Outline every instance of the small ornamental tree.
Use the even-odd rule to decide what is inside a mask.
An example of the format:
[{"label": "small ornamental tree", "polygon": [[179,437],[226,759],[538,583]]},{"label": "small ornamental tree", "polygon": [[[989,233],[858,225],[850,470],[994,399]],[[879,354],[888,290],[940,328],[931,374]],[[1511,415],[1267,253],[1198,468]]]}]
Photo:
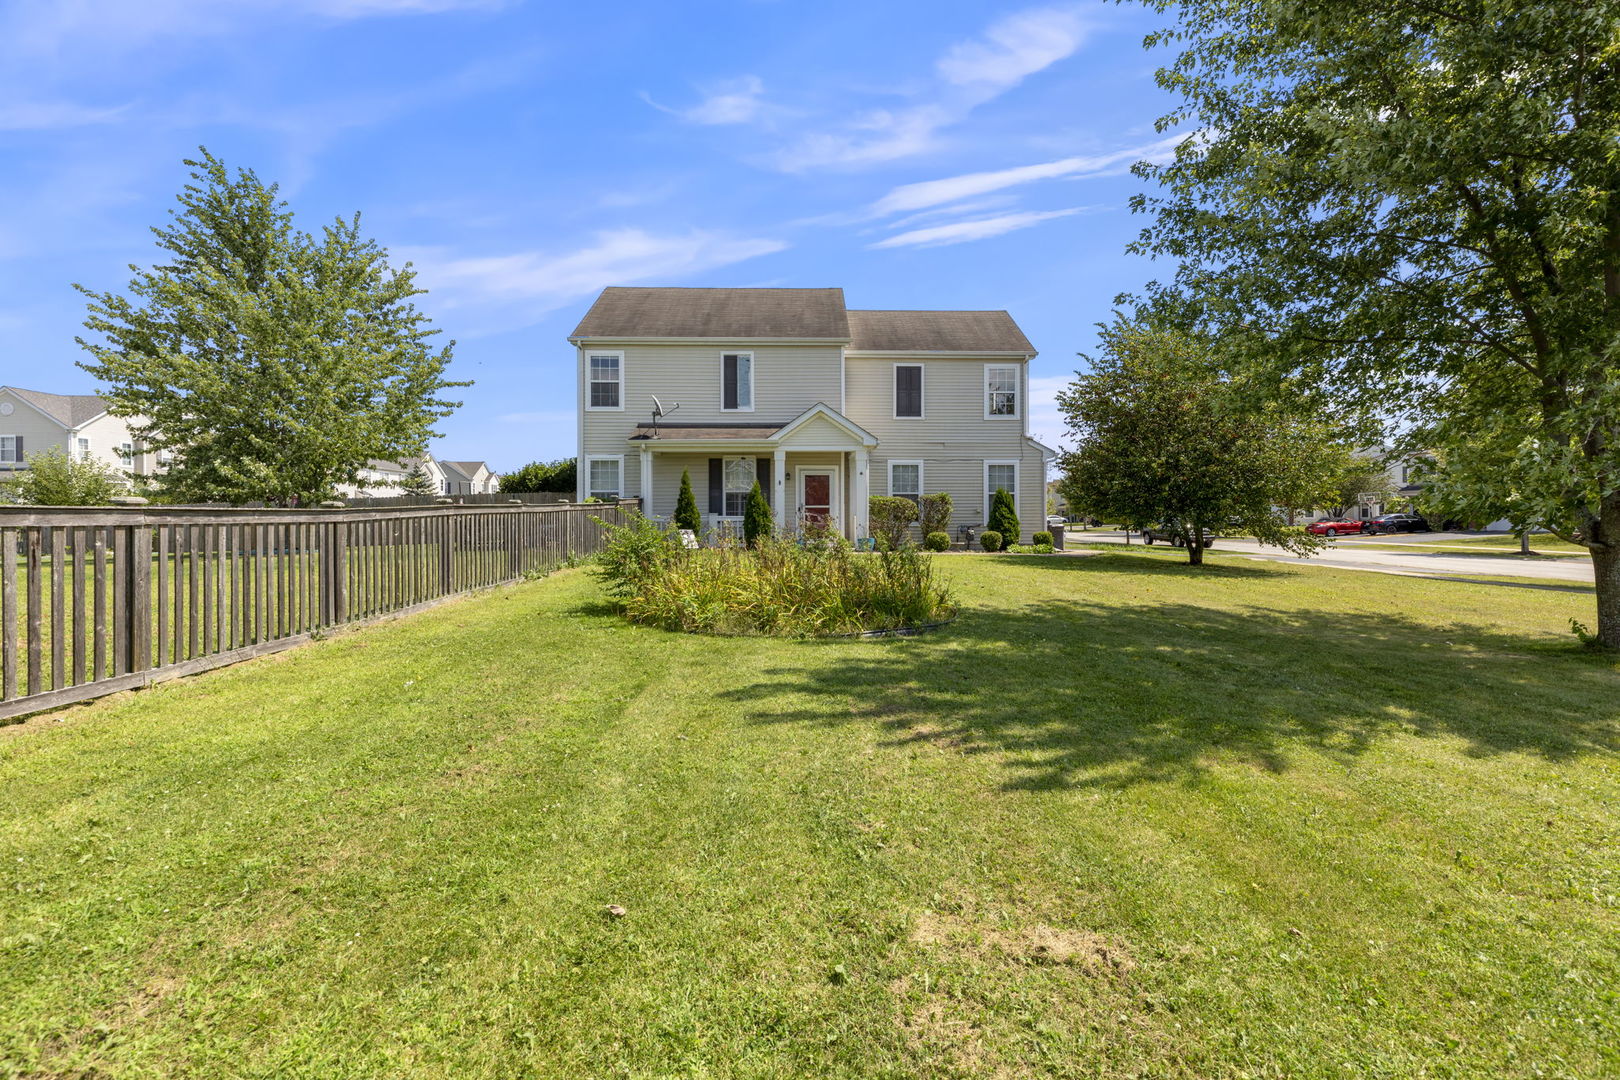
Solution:
[{"label": "small ornamental tree", "polygon": [[689,470],[683,470],[678,498],[673,522],[677,528],[697,532],[701,530],[702,520],[691,482]]},{"label": "small ornamental tree", "polygon": [[71,459],[59,446],[27,456],[28,469],[7,484],[8,493],[22,503],[43,506],[82,506],[105,505],[122,490],[122,485],[116,475],[100,462]]},{"label": "small ornamental tree", "polygon": [[1017,543],[1020,535],[1020,523],[1016,513],[1013,497],[1005,488],[998,488],[993,496],[988,524],[989,530],[1001,534],[1004,544]]},{"label": "small ornamental tree", "polygon": [[774,523],[771,508],[756,480],[749,494],[745,508],[743,524],[744,541],[750,547],[756,546],[759,541],[768,537],[773,533]]},{"label": "small ornamental tree", "polygon": [[951,496],[944,492],[922,495],[919,505],[920,521],[922,530],[925,536],[935,532],[948,532],[953,503]]},{"label": "small ornamental tree", "polygon": [[918,505],[910,499],[892,496],[872,496],[869,501],[869,531],[879,547],[888,550],[897,550],[905,545],[909,537],[910,526],[918,518]]},{"label": "small ornamental tree", "polygon": [[422,462],[418,459],[410,467],[401,481],[401,489],[404,494],[416,496],[424,496],[437,494],[431,478]]}]

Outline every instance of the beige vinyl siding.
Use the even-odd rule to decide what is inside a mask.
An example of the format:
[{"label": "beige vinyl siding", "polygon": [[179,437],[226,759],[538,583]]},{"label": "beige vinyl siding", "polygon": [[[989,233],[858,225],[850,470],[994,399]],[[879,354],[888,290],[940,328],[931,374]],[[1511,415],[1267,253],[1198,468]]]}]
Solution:
[{"label": "beige vinyl siding", "polygon": [[125,419],[108,414],[89,421],[79,430],[76,437],[89,440],[91,453],[95,459],[120,472],[151,472],[155,466],[155,455],[137,455],[135,459],[125,460],[118,451],[122,443],[135,443]]},{"label": "beige vinyl siding", "polygon": [[[53,447],[67,451],[65,428],[40,412],[30,404],[8,393],[0,392],[0,401],[8,402],[14,407],[10,416],[0,416],[0,435],[22,436],[24,457],[41,452]],[[0,469],[10,469],[9,465],[0,465]]]},{"label": "beige vinyl siding", "polygon": [[[871,494],[889,495],[889,460],[922,461],[924,493],[947,492],[953,497],[952,536],[960,525],[983,526],[985,518],[984,461],[989,460],[1019,462],[1017,509],[1024,540],[1044,526],[1044,471],[1041,453],[1024,437],[1027,409],[1027,363],[996,358],[863,357],[850,355],[846,360],[846,416],[878,437],[879,445],[872,453]],[[1019,416],[985,419],[985,364],[1012,364],[1020,367]],[[923,365],[923,419],[894,419],[894,368],[897,363]]]},{"label": "beige vinyl siding", "polygon": [[[640,465],[635,445],[627,441],[637,425],[651,422],[652,396],[657,395],[667,409],[678,402],[681,408],[667,419],[679,423],[743,423],[765,425],[783,425],[820,401],[837,410],[841,401],[840,350],[837,346],[795,345],[753,345],[741,340],[734,344],[688,344],[616,345],[598,343],[580,351],[576,378],[583,381],[585,359],[591,351],[622,352],[622,411],[584,409],[581,413],[581,447],[585,456],[624,456],[624,496],[640,498]],[[751,352],[754,357],[754,408],[750,411],[726,411],[721,408],[721,355],[730,352]],[[673,513],[674,488],[670,490],[668,510],[659,509],[663,501],[667,455],[655,455],[655,513]],[[693,471],[694,486],[701,484],[699,474]],[[674,467],[674,481],[678,486],[679,468]]]}]

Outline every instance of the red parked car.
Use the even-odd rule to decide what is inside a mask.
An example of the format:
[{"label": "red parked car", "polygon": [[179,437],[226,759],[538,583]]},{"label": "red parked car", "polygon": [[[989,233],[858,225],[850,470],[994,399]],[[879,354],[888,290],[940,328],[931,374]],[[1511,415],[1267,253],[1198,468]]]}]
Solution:
[{"label": "red parked car", "polygon": [[1328,520],[1313,522],[1307,526],[1307,531],[1312,534],[1333,537],[1340,535],[1359,534],[1363,532],[1363,525],[1360,521],[1346,520]]}]

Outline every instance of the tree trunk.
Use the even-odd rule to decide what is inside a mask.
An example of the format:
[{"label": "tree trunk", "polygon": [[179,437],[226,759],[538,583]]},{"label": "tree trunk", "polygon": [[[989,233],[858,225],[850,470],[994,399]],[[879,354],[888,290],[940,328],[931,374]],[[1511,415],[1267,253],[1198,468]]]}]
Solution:
[{"label": "tree trunk", "polygon": [[1201,525],[1193,528],[1186,536],[1189,559],[1189,565],[1199,566],[1203,565],[1204,545],[1203,541],[1204,533]]},{"label": "tree trunk", "polygon": [[1608,648],[1620,649],[1620,547],[1611,545],[1591,548],[1596,589],[1597,613],[1597,638],[1599,643]]},{"label": "tree trunk", "polygon": [[1520,552],[1523,556],[1531,554],[1530,533],[1528,526],[1525,529],[1521,530],[1519,535],[1520,545]]}]

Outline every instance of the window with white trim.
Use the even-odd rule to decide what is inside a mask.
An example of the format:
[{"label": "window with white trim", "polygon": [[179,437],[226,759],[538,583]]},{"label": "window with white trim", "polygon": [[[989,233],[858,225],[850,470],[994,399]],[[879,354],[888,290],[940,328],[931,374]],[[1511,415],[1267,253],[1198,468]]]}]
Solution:
[{"label": "window with white trim", "polygon": [[623,410],[623,354],[616,352],[587,353],[588,374],[587,409],[599,409]]},{"label": "window with white trim", "polygon": [[126,462],[132,462],[135,455],[133,442],[126,441],[119,444],[119,454],[121,459]]},{"label": "window with white trim", "polygon": [[1019,413],[1019,394],[1020,370],[1018,365],[985,365],[985,417],[1017,417]]},{"label": "window with white trim", "polygon": [[90,441],[86,438],[77,438],[78,453],[80,460],[87,462],[91,460],[91,456]]},{"label": "window with white trim", "polygon": [[920,419],[924,417],[923,389],[923,366],[919,364],[895,364],[894,369],[894,418],[916,418]]},{"label": "window with white trim", "polygon": [[989,522],[992,499],[997,489],[1006,489],[1012,496],[1016,507],[1018,499],[1017,483],[1018,461],[989,461],[984,462],[984,521]]},{"label": "window with white trim", "polygon": [[728,353],[722,355],[722,410],[727,411],[752,411],[754,407],[754,380],[753,376],[754,360],[752,353]]},{"label": "window with white trim", "polygon": [[622,495],[622,457],[590,457],[588,461],[587,479],[588,483],[587,496],[605,500],[618,500]]},{"label": "window with white trim", "polygon": [[750,457],[724,458],[723,469],[724,501],[724,514],[728,517],[742,517],[745,513],[747,501],[757,478],[757,459]]},{"label": "window with white trim", "polygon": [[889,492],[890,496],[906,498],[920,503],[923,484],[923,463],[919,461],[904,461],[892,460],[888,463],[889,471]]},{"label": "window with white trim", "polygon": [[18,444],[20,440],[18,436],[12,435],[0,435],[0,463],[20,463],[22,459]]}]

